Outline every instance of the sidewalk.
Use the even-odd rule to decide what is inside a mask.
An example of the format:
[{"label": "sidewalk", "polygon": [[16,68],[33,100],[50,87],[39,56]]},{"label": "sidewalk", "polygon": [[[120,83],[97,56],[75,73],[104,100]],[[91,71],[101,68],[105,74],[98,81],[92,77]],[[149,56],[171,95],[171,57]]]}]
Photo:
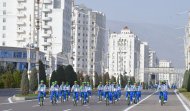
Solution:
[{"label": "sidewalk", "polygon": [[184,102],[190,107],[190,100],[187,98],[181,93],[180,94],[177,90],[177,94],[179,94],[179,95]]}]

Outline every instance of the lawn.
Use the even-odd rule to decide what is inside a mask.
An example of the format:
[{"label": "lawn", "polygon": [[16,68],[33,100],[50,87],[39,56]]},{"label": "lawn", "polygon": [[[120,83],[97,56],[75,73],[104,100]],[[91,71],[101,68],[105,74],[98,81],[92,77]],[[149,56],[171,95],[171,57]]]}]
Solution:
[{"label": "lawn", "polygon": [[183,88],[179,88],[181,89],[178,89],[180,93],[181,93],[187,98],[190,100],[190,92],[187,92],[187,90]]}]

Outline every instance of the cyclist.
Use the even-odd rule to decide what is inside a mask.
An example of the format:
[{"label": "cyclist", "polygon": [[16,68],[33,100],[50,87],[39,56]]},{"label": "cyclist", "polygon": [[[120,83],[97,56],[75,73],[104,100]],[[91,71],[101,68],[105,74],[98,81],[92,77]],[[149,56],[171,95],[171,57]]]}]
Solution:
[{"label": "cyclist", "polygon": [[163,82],[162,80],[161,85],[158,85],[158,89],[157,89],[159,92],[159,102],[160,104],[161,100],[162,95],[164,98],[164,102],[167,102],[167,89],[168,89],[166,84],[164,80]]},{"label": "cyclist", "polygon": [[[102,82],[100,82],[100,85],[99,83],[97,90],[98,88],[98,97],[102,96],[100,97],[102,98],[103,97],[103,93],[104,87],[102,84]],[[100,99],[100,98],[99,97],[99,99]]]},{"label": "cyclist", "polygon": [[118,82],[117,86],[118,98],[118,100],[120,100],[121,94],[121,86]]},{"label": "cyclist", "polygon": [[[118,90],[118,85],[117,87],[116,82],[113,82],[112,88],[112,92],[113,96],[115,99],[115,101],[118,101],[118,95],[119,97]],[[113,98],[112,97],[112,99],[113,99]]]},{"label": "cyclist", "polygon": [[106,81],[106,85],[104,87],[104,99],[106,100],[107,95],[109,99],[109,95],[110,87],[108,83],[108,81]]},{"label": "cyclist", "polygon": [[137,89],[138,101],[141,99],[141,93],[142,87],[140,83],[140,81],[137,86]]},{"label": "cyclist", "polygon": [[62,96],[65,103],[66,100],[66,92],[67,94],[66,86],[63,81],[62,84],[60,86],[60,99]]},{"label": "cyclist", "polygon": [[126,92],[126,100],[128,100],[128,95],[130,97],[129,100],[130,98],[130,103],[132,103],[132,99],[131,86],[129,81],[128,84],[127,83],[124,89]]},{"label": "cyclist", "polygon": [[109,82],[109,99],[110,103],[112,103],[113,95],[112,97],[113,93],[113,89],[114,89],[112,82],[111,84],[111,79]]},{"label": "cyclist", "polygon": [[[80,89],[78,83],[77,85],[77,81],[74,81],[74,85],[72,86],[71,90],[73,93],[73,102],[74,100],[75,99],[76,99],[77,103],[79,99],[79,91]],[[74,98],[74,97],[75,97],[75,98]]]},{"label": "cyclist", "polygon": [[50,102],[52,102],[54,93],[55,93],[55,88],[54,87],[55,83],[53,81],[52,84],[50,88]]},{"label": "cyclist", "polygon": [[45,100],[46,94],[46,85],[45,85],[43,80],[41,80],[41,83],[38,87],[38,103],[40,106],[40,98],[43,94],[43,96]]},{"label": "cyclist", "polygon": [[57,102],[59,102],[59,86],[57,82],[58,81],[53,82],[56,84],[54,85],[55,91]]},{"label": "cyclist", "polygon": [[70,97],[70,86],[68,82],[66,82],[66,89],[69,99]]},{"label": "cyclist", "polygon": [[85,86],[85,82],[83,82],[80,88],[80,93],[81,91],[80,96],[80,101],[83,97],[84,100],[84,103],[88,102],[87,101],[87,87]]},{"label": "cyclist", "polygon": [[89,82],[87,82],[87,87],[86,85],[87,89],[87,96],[91,97],[92,92],[92,88]]}]

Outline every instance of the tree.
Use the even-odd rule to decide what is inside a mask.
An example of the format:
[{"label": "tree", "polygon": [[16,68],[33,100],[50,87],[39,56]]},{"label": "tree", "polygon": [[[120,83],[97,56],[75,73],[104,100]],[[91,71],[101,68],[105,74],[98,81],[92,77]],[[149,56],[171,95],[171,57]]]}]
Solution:
[{"label": "tree", "polygon": [[82,83],[82,81],[84,81],[84,79],[83,74],[78,72],[77,75],[77,80],[79,83],[80,86]]},{"label": "tree", "polygon": [[187,89],[188,76],[189,70],[186,70],[184,74],[183,83],[182,87]]},{"label": "tree", "polygon": [[109,77],[108,71],[107,73],[103,74],[102,80],[103,84],[106,84],[107,80],[108,82],[110,78]]},{"label": "tree", "polygon": [[6,73],[2,75],[2,79],[4,86],[4,88],[14,88],[15,86],[14,82],[15,84],[14,79],[12,73],[9,71],[6,72]]},{"label": "tree", "polygon": [[37,90],[38,85],[37,72],[36,68],[32,69],[32,71],[30,77],[30,83],[29,81],[30,89],[33,93],[34,92]]},{"label": "tree", "polygon": [[87,75],[85,75],[84,80],[86,82],[90,82],[90,77]]},{"label": "tree", "polygon": [[102,75],[98,75],[99,81],[99,82],[103,82],[102,79]]},{"label": "tree", "polygon": [[116,82],[116,79],[113,75],[111,78],[111,82]]},{"label": "tree", "polygon": [[25,70],[22,75],[21,86],[21,91],[22,95],[26,95],[29,94],[29,82],[28,78],[27,71]]},{"label": "tree", "polygon": [[69,65],[65,67],[65,71],[64,72],[66,81],[69,82],[70,85],[72,86],[74,83],[74,81],[77,81],[77,75],[75,71],[74,73],[74,70],[72,66],[70,65]]},{"label": "tree", "polygon": [[13,73],[14,83],[16,88],[20,88],[21,80],[21,76],[22,78],[21,73],[22,72],[15,70]]},{"label": "tree", "polygon": [[187,84],[187,91],[190,92],[190,69],[188,72],[188,76],[187,79],[188,77]]},{"label": "tree", "polygon": [[99,77],[97,73],[95,73],[95,86],[96,88],[99,84]]},{"label": "tree", "polygon": [[39,64],[39,81],[43,80],[46,85],[46,74],[44,65],[42,61],[40,59]]}]

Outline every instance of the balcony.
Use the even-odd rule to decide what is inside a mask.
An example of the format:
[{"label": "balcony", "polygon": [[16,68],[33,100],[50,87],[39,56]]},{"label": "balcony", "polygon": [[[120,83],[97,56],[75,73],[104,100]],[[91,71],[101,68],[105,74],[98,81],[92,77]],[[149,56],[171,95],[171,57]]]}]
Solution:
[{"label": "balcony", "polygon": [[21,26],[25,26],[26,24],[26,23],[21,21],[17,21],[17,25]]},{"label": "balcony", "polygon": [[50,17],[45,17],[41,20],[46,21],[51,21],[53,19]]},{"label": "balcony", "polygon": [[42,26],[43,29],[51,29],[51,26],[47,25]]},{"label": "balcony", "polygon": [[52,0],[44,0],[44,2],[42,3],[47,4],[51,4],[52,2]]},{"label": "balcony", "polygon": [[25,10],[27,8],[24,6],[18,6],[17,9],[20,10]]},{"label": "balcony", "polygon": [[17,16],[19,18],[25,18],[26,16],[26,15],[22,13],[18,13]]},{"label": "balcony", "polygon": [[19,37],[15,40],[19,42],[24,42],[26,40],[24,38],[20,37]]},{"label": "balcony", "polygon": [[41,11],[46,12],[51,12],[53,10],[46,8],[45,8]]},{"label": "balcony", "polygon": [[52,43],[48,42],[44,42],[43,44],[42,42],[42,46],[51,46]]},{"label": "balcony", "polygon": [[26,2],[26,0],[16,0],[19,2]]},{"label": "balcony", "polygon": [[42,34],[42,37],[45,38],[51,38],[51,34]]},{"label": "balcony", "polygon": [[20,29],[21,30],[17,29],[17,33],[20,34],[24,34],[26,32],[24,30]]}]

